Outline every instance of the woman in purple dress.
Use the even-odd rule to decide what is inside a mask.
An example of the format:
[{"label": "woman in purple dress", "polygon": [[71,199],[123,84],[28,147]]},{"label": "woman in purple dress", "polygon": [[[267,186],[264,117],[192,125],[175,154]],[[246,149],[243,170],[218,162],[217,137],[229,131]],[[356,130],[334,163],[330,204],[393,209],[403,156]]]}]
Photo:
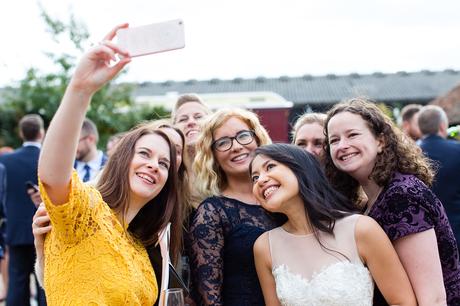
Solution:
[{"label": "woman in purple dress", "polygon": [[[363,208],[364,213],[374,218],[383,228],[392,242],[407,272],[417,298],[419,305],[460,305],[460,266],[457,245],[443,206],[439,200],[429,189],[434,175],[428,160],[423,156],[420,149],[397,129],[389,118],[374,104],[361,99],[354,99],[338,104],[329,111],[326,121],[326,148],[325,165],[326,173],[334,186],[358,204],[364,202],[360,196],[363,190],[368,201]],[[387,305],[377,291],[374,300],[374,305]]]}]

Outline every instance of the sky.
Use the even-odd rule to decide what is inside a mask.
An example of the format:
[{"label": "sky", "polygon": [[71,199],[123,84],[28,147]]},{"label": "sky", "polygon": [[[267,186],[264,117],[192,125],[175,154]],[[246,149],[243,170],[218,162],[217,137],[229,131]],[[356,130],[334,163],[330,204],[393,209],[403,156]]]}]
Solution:
[{"label": "sky", "polygon": [[[116,24],[127,22],[134,27],[177,18],[184,19],[186,43],[185,49],[136,58],[130,63],[128,71],[120,80],[137,82],[218,78],[222,79],[265,77],[337,74],[385,72],[460,69],[460,1],[456,0],[300,0],[235,0],[229,1],[209,0],[40,0],[41,4],[51,16],[66,21],[71,11],[78,20],[87,26],[91,34],[88,44],[97,42]],[[54,69],[44,52],[74,52],[69,44],[52,42],[40,17],[38,2],[34,0],[0,1],[0,87],[13,84],[25,76],[26,69],[34,67],[46,72]]]}]

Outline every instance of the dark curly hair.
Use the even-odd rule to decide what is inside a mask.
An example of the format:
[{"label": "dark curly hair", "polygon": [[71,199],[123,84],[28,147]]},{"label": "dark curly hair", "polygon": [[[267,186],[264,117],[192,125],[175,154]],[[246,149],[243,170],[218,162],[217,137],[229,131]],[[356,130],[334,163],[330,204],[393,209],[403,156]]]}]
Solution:
[{"label": "dark curly hair", "polygon": [[382,137],[384,145],[382,153],[378,154],[374,167],[369,177],[372,180],[380,186],[386,186],[389,182],[395,172],[414,175],[428,186],[431,186],[434,175],[434,171],[430,162],[422,153],[421,149],[410,139],[397,128],[389,117],[384,114],[374,103],[362,98],[354,98],[335,105],[327,114],[325,125],[325,133],[326,137],[325,148],[326,153],[324,157],[325,169],[326,174],[332,185],[345,195],[355,203],[360,203],[360,186],[358,182],[348,174],[337,169],[334,164],[331,157],[328,133],[328,124],[332,117],[343,112],[347,112],[361,116],[366,122],[370,130],[375,137]]}]

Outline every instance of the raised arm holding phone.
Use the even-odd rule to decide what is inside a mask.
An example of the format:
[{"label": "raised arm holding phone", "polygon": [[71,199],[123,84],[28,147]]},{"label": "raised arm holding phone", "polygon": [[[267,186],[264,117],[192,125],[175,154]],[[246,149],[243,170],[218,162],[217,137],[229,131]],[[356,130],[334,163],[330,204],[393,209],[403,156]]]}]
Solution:
[{"label": "raised arm holding phone", "polygon": [[[131,60],[127,52],[121,50],[111,41],[119,28],[125,28],[129,25],[125,24],[113,29],[104,39],[101,43],[86,53],[80,61],[67,88],[60,106],[50,124],[47,137],[44,142],[39,164],[40,179],[47,188],[49,197],[55,203],[66,203],[68,196],[69,186],[80,130],[93,94],[116,75]],[[110,61],[116,61],[117,53],[126,56],[113,66],[110,65]]]},{"label": "raised arm holding phone", "polygon": [[[158,287],[148,254],[158,240],[158,233],[172,220],[176,220],[181,209],[173,209],[177,199],[176,180],[175,149],[164,132],[144,126],[134,129],[126,134],[107,163],[97,185],[93,187],[82,183],[76,172],[72,168],[80,130],[93,94],[116,75],[131,59],[128,53],[112,42],[118,30],[128,28],[126,23],[111,30],[101,43],[90,50],[82,57],[68,86],[60,106],[51,122],[43,147],[38,169],[40,190],[52,229],[47,235],[44,246],[44,286],[46,290],[48,305],[76,304],[139,305],[153,305],[158,295]],[[43,213],[34,218],[34,223],[48,222]],[[171,237],[173,243],[181,238],[176,235]]]}]

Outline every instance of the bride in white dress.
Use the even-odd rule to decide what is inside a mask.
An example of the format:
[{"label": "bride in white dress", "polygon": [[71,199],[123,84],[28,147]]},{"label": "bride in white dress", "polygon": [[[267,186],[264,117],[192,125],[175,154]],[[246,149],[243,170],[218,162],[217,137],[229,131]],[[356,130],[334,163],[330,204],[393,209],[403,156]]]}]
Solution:
[{"label": "bride in white dress", "polygon": [[392,305],[416,305],[415,297],[407,275],[391,243],[384,232],[374,220],[368,217],[355,214],[352,204],[334,190],[328,183],[317,160],[310,154],[295,146],[284,144],[274,144],[257,148],[250,170],[253,183],[253,193],[262,206],[269,211],[283,213],[289,219],[282,226],[265,233],[258,238],[254,246],[255,263],[266,305],[305,305],[320,306],[348,305],[352,306],[372,305],[374,281],[383,294],[387,302]]}]

